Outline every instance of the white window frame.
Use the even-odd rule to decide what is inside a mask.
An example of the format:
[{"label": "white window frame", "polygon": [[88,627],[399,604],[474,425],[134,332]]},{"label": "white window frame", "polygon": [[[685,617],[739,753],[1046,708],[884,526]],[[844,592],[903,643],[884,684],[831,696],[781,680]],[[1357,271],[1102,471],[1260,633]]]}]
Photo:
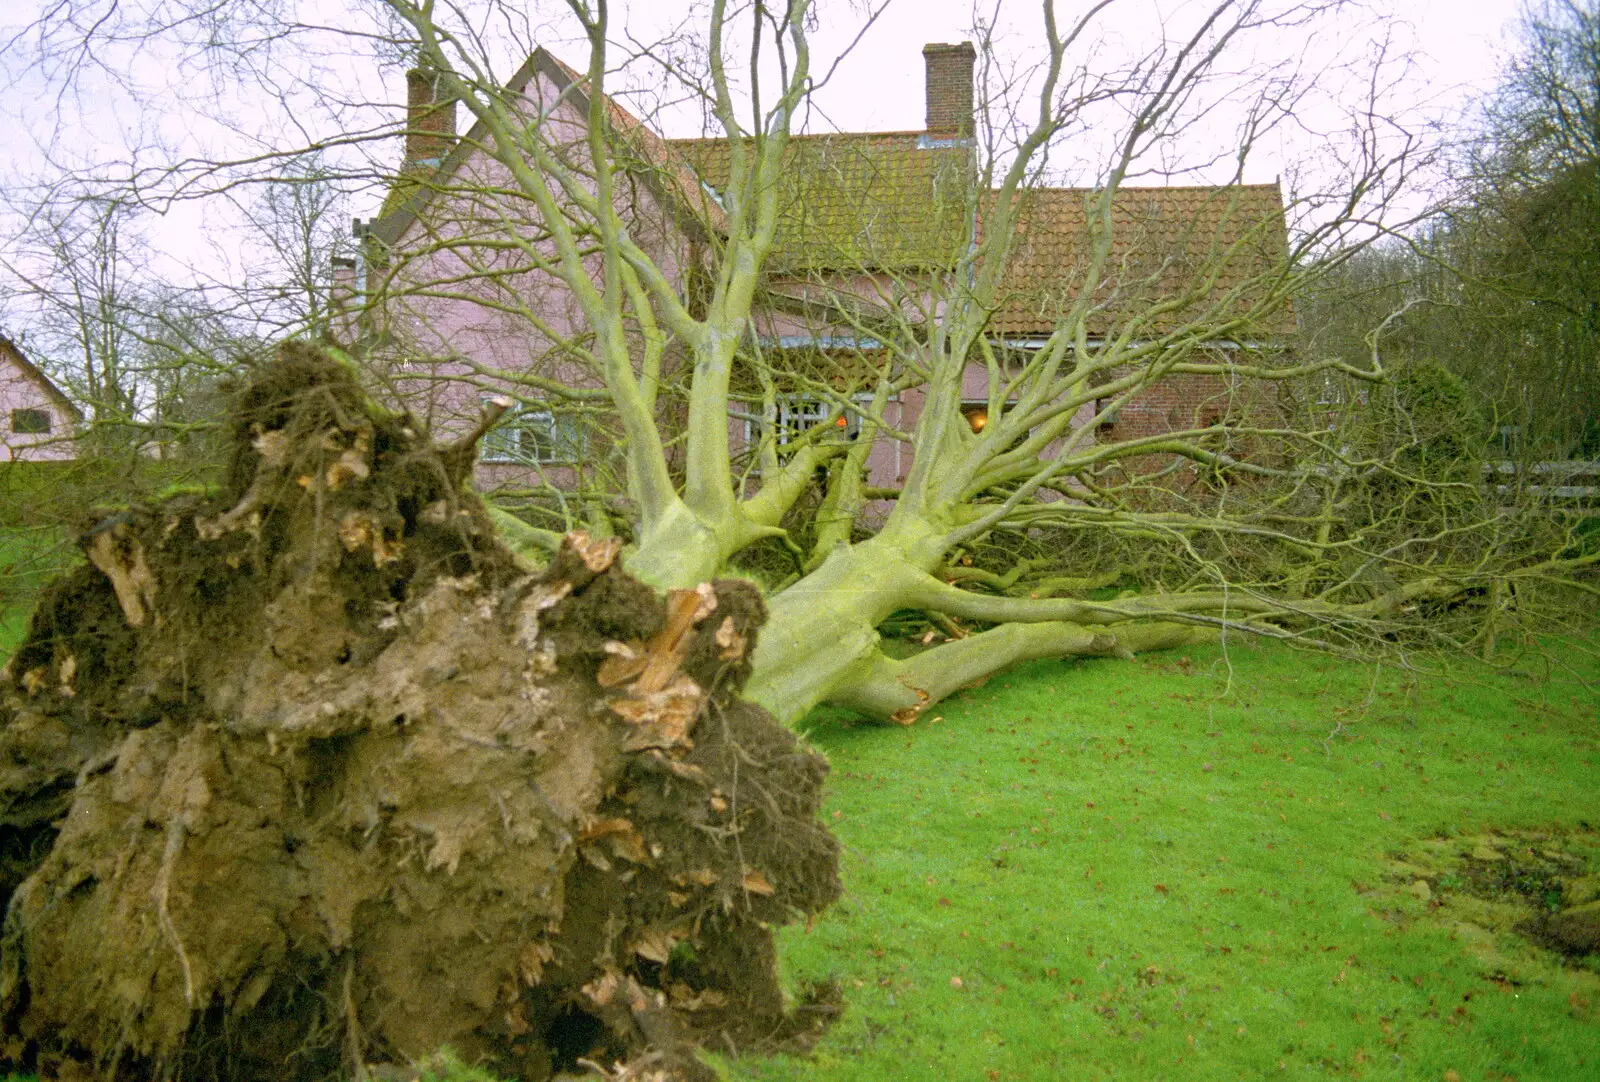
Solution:
[{"label": "white window frame", "polygon": [[[835,412],[836,401],[803,394],[780,395],[774,407],[764,409],[761,420],[745,413],[743,423],[745,446],[751,453],[757,448],[764,429],[775,425],[780,451],[783,445],[792,442],[811,428],[823,423]],[[861,432],[866,407],[870,406],[874,396],[869,393],[856,393],[849,398],[858,408],[845,410],[846,425],[842,431],[849,440],[855,440]]]},{"label": "white window frame", "polygon": [[481,461],[491,463],[537,465],[553,465],[574,464],[584,457],[587,442],[585,427],[575,414],[540,406],[534,406],[512,411],[483,438]]},{"label": "white window frame", "polygon": [[1344,405],[1343,389],[1338,378],[1333,372],[1324,372],[1318,386],[1316,398],[1316,405],[1320,407],[1335,407]]},{"label": "white window frame", "polygon": [[[795,440],[812,428],[826,421],[833,415],[837,405],[835,401],[808,395],[780,395],[774,408],[764,410],[763,420],[758,421],[746,415],[744,430],[746,445],[753,448],[759,441],[764,427],[775,424],[780,447]],[[844,410],[846,424],[842,431],[852,441],[859,436],[864,418],[865,407],[870,405],[874,397],[869,393],[856,393],[850,399],[858,408]]]},{"label": "white window frame", "polygon": [[[777,400],[775,421],[781,444],[792,442],[811,429],[825,422],[835,414],[838,404],[832,400],[809,395],[785,395]],[[850,440],[856,439],[861,432],[864,410],[860,407],[869,406],[873,399],[871,393],[856,393],[849,398],[855,408],[845,408],[842,415],[847,422],[840,431]]]}]

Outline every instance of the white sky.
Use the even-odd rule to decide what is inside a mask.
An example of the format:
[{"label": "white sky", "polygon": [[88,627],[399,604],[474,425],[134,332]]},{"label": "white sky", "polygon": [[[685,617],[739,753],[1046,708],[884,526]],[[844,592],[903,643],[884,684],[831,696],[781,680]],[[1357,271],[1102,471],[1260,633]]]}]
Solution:
[{"label": "white sky", "polygon": [[[816,95],[810,127],[857,131],[918,130],[923,127],[923,43],[966,40],[972,19],[972,0],[894,0],[835,78]],[[1366,0],[1376,17],[1391,16],[1402,45],[1415,49],[1419,77],[1405,94],[1407,105],[1425,104],[1440,113],[1469,108],[1494,81],[1520,0]],[[61,118],[69,126],[58,130],[45,85],[14,70],[16,56],[0,53],[0,87],[10,88],[19,76],[24,94],[7,94],[0,101],[0,116],[17,124],[5,124],[0,144],[8,152],[0,170],[37,172],[38,155],[29,142],[48,141],[56,152],[73,145],[115,156],[115,143],[171,119],[129,111],[114,88],[99,82],[97,93]],[[1119,0],[1101,17],[1116,46],[1119,35],[1128,47],[1136,47],[1159,20],[1209,5],[1198,0]],[[815,73],[853,37],[859,22],[848,9],[864,7],[873,0],[828,0],[820,28],[812,35]],[[681,17],[695,0],[612,0],[618,10],[612,18],[645,37]],[[1038,32],[1038,0],[989,0],[1012,35],[1004,47],[1024,44]],[[27,21],[51,0],[14,0],[0,5],[0,33]],[[398,70],[391,68],[382,85],[369,79],[371,97],[404,100]],[[189,87],[177,81],[165,88],[174,114],[181,114]],[[1064,23],[1088,6],[1083,0],[1056,0],[1057,17]],[[579,66],[584,61],[576,44],[545,40],[560,55]],[[313,14],[339,22],[318,4],[312,4]],[[143,8],[159,0],[134,0],[124,7]],[[339,75],[360,64],[354,56]],[[142,61],[149,68],[158,66],[148,54]],[[534,0],[527,7],[548,6]]]},{"label": "white sky", "polygon": [[[148,143],[152,136],[179,143],[204,127],[185,119],[185,108],[205,97],[154,50],[139,60],[141,81],[158,88],[148,108],[136,108],[101,76],[84,83],[89,92],[59,109],[37,74],[18,69],[15,53],[0,54],[0,183],[14,191],[18,181],[46,179],[49,170],[44,148],[86,161],[123,159],[127,143]],[[807,127],[816,130],[920,130],[924,124],[922,44],[966,40],[972,17],[972,0],[895,0],[830,83],[818,93]],[[1376,20],[1389,15],[1401,46],[1414,51],[1417,70],[1398,95],[1395,108],[1446,123],[1468,114],[1495,80],[1519,5],[1519,0],[1368,0]],[[1201,0],[1121,0],[1106,14],[1107,54],[1139,47],[1157,23],[1194,13]],[[353,86],[350,95],[395,104],[387,113],[397,119],[404,89],[398,65],[380,76],[378,65],[354,48],[348,58],[325,57],[320,78]],[[192,205],[172,213],[155,233],[171,264],[188,251],[191,266],[210,262],[210,274],[227,277],[212,256],[198,256],[217,236],[204,214]],[[1266,182],[1312,160],[1322,149],[1314,138],[1290,132],[1260,148],[1245,179]],[[813,39],[813,71],[819,73],[857,31],[850,7],[863,8],[870,0],[832,0]],[[619,10],[613,16],[645,39],[689,9],[689,0],[613,0]],[[1295,38],[1263,45],[1267,51],[1361,51],[1365,39],[1351,19],[1307,44]],[[1019,49],[1038,37],[1038,0],[999,0],[1000,21]],[[0,6],[0,28],[22,24],[49,0],[14,0]],[[284,118],[243,102],[241,130],[284,128]],[[342,1],[300,0],[322,18],[334,20]],[[1057,0],[1058,18],[1067,23],[1088,5],[1081,0]],[[552,41],[551,48],[572,63],[583,64],[582,50],[570,42]],[[376,209],[376,195],[357,199],[350,211],[366,218]],[[232,138],[240,133],[212,124],[209,130]],[[137,10],[158,0],[123,0]],[[368,0],[343,0],[347,12]],[[290,126],[288,138],[306,138]]]},{"label": "white sky", "polygon": [[[922,45],[929,42],[953,42],[967,39],[972,7],[970,0],[897,0],[864,38],[858,51],[834,83],[818,95],[820,107],[840,130],[869,131],[920,130],[924,124]],[[1370,6],[1379,14],[1391,14],[1406,43],[1417,50],[1423,93],[1445,109],[1467,107],[1493,83],[1521,0],[1378,0]],[[1113,9],[1107,13],[1123,34],[1135,39],[1155,8],[1170,12],[1185,6],[1183,0],[1124,0],[1124,15]],[[1027,0],[1004,0],[1005,12],[1018,18],[1018,36],[1037,24],[1038,5]],[[832,56],[848,40],[843,27],[824,26],[817,35],[817,52]],[[1058,19],[1064,22],[1088,4],[1058,1]],[[647,10],[659,8],[647,0],[631,6]]]}]

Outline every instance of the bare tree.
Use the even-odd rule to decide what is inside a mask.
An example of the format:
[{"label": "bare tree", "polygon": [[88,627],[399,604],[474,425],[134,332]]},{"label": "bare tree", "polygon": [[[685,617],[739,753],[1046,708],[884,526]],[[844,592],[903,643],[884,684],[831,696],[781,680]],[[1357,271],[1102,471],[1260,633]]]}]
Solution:
[{"label": "bare tree", "polygon": [[135,371],[130,371],[131,339],[128,316],[143,307],[138,296],[140,269],[135,261],[141,249],[130,228],[135,209],[114,199],[100,198],[60,204],[53,201],[34,208],[30,230],[14,245],[7,261],[11,305],[29,309],[26,316],[37,331],[56,340],[46,348],[47,363],[74,396],[89,407],[89,418],[100,425],[130,422],[138,411],[139,390]]},{"label": "bare tree", "polygon": [[[904,722],[965,683],[1030,657],[1127,654],[1231,633],[1334,646],[1399,637],[1460,596],[1518,576],[1566,581],[1596,559],[1562,554],[1563,537],[1526,533],[1526,544],[1453,547],[1440,538],[1478,537],[1501,519],[1491,500],[1451,513],[1442,535],[1407,537],[1413,508],[1477,484],[1360,442],[1353,406],[1327,424],[1283,405],[1280,391],[1317,385],[1379,386],[1386,377],[1381,325],[1363,357],[1296,352],[1282,335],[1295,299],[1381,233],[1417,159],[1418,143],[1386,110],[1381,74],[1363,81],[1331,166],[1289,197],[1292,224],[1250,208],[1239,184],[1254,147],[1283,123],[1310,124],[1317,75],[1298,63],[1234,64],[1260,41],[1342,13],[1334,0],[1223,0],[1109,68],[1094,29],[1108,2],[1063,25],[1045,3],[1037,67],[1006,73],[982,38],[986,124],[948,133],[950,171],[926,178],[934,234],[913,260],[892,223],[860,223],[826,267],[784,260],[821,243],[808,227],[794,123],[815,80],[808,2],[710,4],[702,32],[704,62],[673,84],[703,103],[713,136],[693,147],[668,144],[606,91],[616,72],[679,52],[621,43],[604,0],[568,4],[589,55],[582,71],[537,50],[508,76],[502,39],[532,30],[525,14],[490,2],[468,13],[388,0],[382,46],[413,64],[411,134],[424,149],[390,177],[387,211],[370,227],[361,353],[412,403],[442,420],[477,414],[479,396],[510,389],[549,423],[540,439],[561,439],[558,414],[597,434],[589,450],[550,472],[545,494],[580,505],[569,520],[624,521],[632,571],[660,587],[695,585],[734,565],[752,546],[779,545],[794,556],[795,577],[774,594],[749,693],[787,720],[826,700]],[[1198,139],[1200,164],[1219,180],[1187,221],[1140,218],[1138,179],[1184,177]],[[1142,547],[1167,553],[1141,593],[1098,601],[1082,595],[1107,568],[1071,565],[1072,556]],[[1187,382],[1214,388],[1213,403],[1155,433],[1122,439],[1115,422],[1157,389]],[[956,638],[903,661],[880,651],[879,625],[905,609],[924,611]],[[974,552],[1047,539],[1064,556],[1051,581],[1018,593],[1025,568],[968,565]],[[187,196],[260,169],[256,156],[167,169],[160,181]],[[1048,188],[1069,146],[1081,161],[1090,131],[1103,149],[1081,189]],[[875,448],[898,444],[910,466],[891,490],[861,479]],[[831,406],[821,426],[778,424],[784,399],[798,393]],[[782,345],[784,319],[831,343],[811,367]],[[1021,344],[1003,333],[1003,314],[1021,302],[1046,323]],[[1047,221],[1077,221],[1070,252],[1040,247]],[[1019,276],[1030,259],[1056,261],[1054,285],[1040,292]],[[791,528],[821,469],[828,479],[814,523]],[[451,101],[471,117],[459,137],[441,122]],[[739,447],[729,415],[751,419],[752,444]],[[981,426],[968,406],[971,374],[983,385]],[[512,539],[539,540],[538,532],[504,519]],[[308,29],[285,23],[275,48]]]},{"label": "bare tree", "polygon": [[77,436],[83,449],[101,455],[114,451],[152,451],[166,458],[190,429],[214,424],[192,400],[232,366],[235,356],[247,346],[232,301],[198,287],[165,281],[152,265],[156,253],[142,233],[148,222],[136,204],[100,195],[66,195],[57,190],[13,210],[28,226],[11,240],[0,260],[8,319],[22,331],[37,362],[75,399],[86,406],[87,429]]},{"label": "bare tree", "polygon": [[1463,147],[1461,186],[1456,198],[1403,248],[1384,255],[1391,286],[1419,304],[1399,329],[1395,344],[1413,354],[1432,354],[1470,382],[1506,431],[1503,452],[1523,451],[1536,458],[1600,455],[1600,371],[1592,361],[1600,342],[1600,294],[1593,223],[1600,210],[1600,8],[1581,0],[1552,0],[1526,5],[1510,62]]},{"label": "bare tree", "polygon": [[315,151],[283,161],[276,176],[267,182],[247,188],[236,201],[240,218],[238,229],[251,241],[244,252],[248,261],[236,280],[215,282],[213,292],[231,295],[229,305],[263,337],[328,334],[334,321],[335,266],[356,256],[356,246],[349,234],[349,197],[343,188],[350,178],[327,165]]}]

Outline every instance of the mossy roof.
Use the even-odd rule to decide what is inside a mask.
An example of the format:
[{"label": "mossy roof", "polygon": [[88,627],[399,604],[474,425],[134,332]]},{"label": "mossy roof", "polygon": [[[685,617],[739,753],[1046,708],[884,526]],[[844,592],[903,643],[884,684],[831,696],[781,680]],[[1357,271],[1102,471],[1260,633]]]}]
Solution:
[{"label": "mossy roof", "polygon": [[[932,144],[920,133],[847,133],[794,136],[788,145],[778,183],[780,200],[777,242],[767,266],[772,273],[933,269],[953,265],[967,239],[969,149],[962,146]],[[707,184],[721,194],[729,185],[730,149],[725,138],[669,141]]]},{"label": "mossy roof", "polygon": [[[925,132],[801,134],[791,139],[778,180],[780,200],[777,242],[766,269],[777,276],[859,272],[913,273],[951,267],[970,241],[969,217],[986,213],[971,200],[971,148],[954,141],[930,139]],[[1283,265],[1288,244],[1281,190],[1274,185],[1124,187],[1112,202],[1112,245],[1089,320],[1091,334],[1109,333],[1131,316],[1200,282],[1205,284],[1191,303],[1150,323],[1154,332],[1179,324],[1221,301],[1225,314],[1246,311],[1261,297],[1272,272]],[[1076,296],[1094,243],[1088,215],[1095,189],[1046,188],[1027,191],[990,330],[1008,338],[1048,334]],[[721,200],[729,181],[730,148],[725,138],[665,140],[612,99],[606,102],[618,148],[641,158],[642,170],[682,226],[709,236],[726,232]],[[376,236],[392,245],[449,181],[471,148],[488,137],[475,127],[432,176],[398,179],[376,224]],[[587,109],[582,75],[541,48],[507,85],[519,94],[540,69],[571,94],[576,108]],[[1279,305],[1257,326],[1242,327],[1240,337],[1271,337],[1294,331],[1293,309]]]},{"label": "mossy roof", "polygon": [[[774,274],[935,269],[952,265],[968,241],[970,154],[965,147],[931,143],[922,132],[797,136],[788,148],[782,175],[779,233],[767,270]],[[1265,279],[1283,264],[1288,245],[1281,190],[1273,185],[1123,187],[1112,202],[1112,244],[1089,320],[1091,333],[1108,333],[1139,310],[1202,283],[1192,303],[1151,323],[1151,331],[1164,330],[1221,302],[1224,314],[1245,311],[1264,295]],[[1088,210],[1097,191],[1087,188],[1045,188],[1026,191],[990,331],[1013,338],[1049,334],[1081,288],[1093,243]],[[722,192],[728,182],[729,151],[725,139],[670,140],[710,187]],[[1276,336],[1294,330],[1293,313],[1280,306],[1261,325],[1247,328],[1253,335]]]}]

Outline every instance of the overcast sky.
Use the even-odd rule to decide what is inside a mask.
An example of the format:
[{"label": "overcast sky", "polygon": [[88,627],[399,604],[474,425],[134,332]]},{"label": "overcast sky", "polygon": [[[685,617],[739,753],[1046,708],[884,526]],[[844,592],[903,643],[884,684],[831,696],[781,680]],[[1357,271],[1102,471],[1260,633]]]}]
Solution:
[{"label": "overcast sky", "polygon": [[[974,0],[893,0],[831,82],[815,96],[815,114],[807,118],[808,127],[844,130],[910,130],[924,127],[922,44],[968,39]],[[1421,104],[1441,113],[1466,109],[1493,83],[1520,0],[1365,0],[1376,24],[1387,14],[1402,47],[1415,50],[1420,75],[1407,90],[1405,106]],[[63,149],[62,145],[111,143],[150,122],[151,108],[134,115],[123,107],[115,87],[91,77],[89,97],[76,104],[82,115],[62,117],[77,129],[55,130],[48,85],[18,71],[18,53],[0,53],[4,85],[20,91],[0,98],[0,115]],[[1110,49],[1139,47],[1165,21],[1180,26],[1184,15],[1210,6],[1209,0],[1119,0],[1100,16]],[[860,20],[852,13],[880,0],[819,0],[823,23],[813,35],[813,72],[818,72],[854,37]],[[646,41],[689,9],[694,0],[614,0],[614,19]],[[984,6],[999,13],[1004,50],[1022,51],[1039,36],[1038,0],[984,0]],[[15,0],[0,5],[0,35],[50,6],[50,0]],[[0,170],[13,163],[30,166],[30,140],[9,123],[0,142],[9,153]],[[177,80],[151,103],[181,112],[185,96],[200,89]],[[371,88],[371,99],[404,100],[399,70],[391,68],[384,83]],[[353,23],[337,15],[343,0],[306,6],[302,18]],[[1081,0],[1056,0],[1057,17],[1064,25],[1089,5]],[[575,43],[543,40],[571,62],[582,65],[581,49]],[[1349,47],[1336,31],[1311,44],[1309,49]],[[142,58],[159,87],[158,53]],[[326,77],[345,76],[362,64],[353,59]],[[562,4],[530,0],[525,8],[560,10]],[[128,0],[123,9],[148,8],[161,0]],[[1346,35],[1355,36],[1355,19],[1338,24]],[[1290,52],[1306,45],[1297,37],[1286,35]]]},{"label": "overcast sky", "polygon": [[[855,58],[842,68],[838,80],[819,95],[819,105],[840,130],[910,130],[923,128],[923,65],[920,51],[923,43],[964,41],[972,21],[970,0],[896,0],[864,39]],[[1391,14],[1407,45],[1416,50],[1421,69],[1418,90],[1443,109],[1465,107],[1493,83],[1521,0],[1376,0],[1371,6],[1378,15]],[[1133,40],[1149,27],[1157,12],[1173,12],[1186,6],[1183,0],[1123,0],[1121,10],[1114,8],[1105,16],[1116,31]],[[1037,22],[1038,5],[1028,0],[1004,0],[1003,13],[1015,16],[1014,35],[1025,35]],[[844,46],[843,28],[824,25],[817,36],[819,52],[830,55]],[[1064,22],[1088,5],[1082,3],[1058,2],[1058,18]],[[647,2],[633,6],[644,11],[660,10],[661,4]],[[650,25],[651,19],[634,14],[632,20]]]},{"label": "overcast sky", "polygon": [[[152,92],[145,105],[135,103],[104,76],[90,72],[77,98],[57,99],[36,71],[23,71],[14,52],[1,53],[0,114],[0,185],[19,191],[16,179],[44,179],[49,171],[45,150],[86,161],[119,161],[124,143],[139,143],[165,163],[199,125],[184,110],[207,101],[203,88],[186,83],[180,65],[164,65],[160,49],[140,54],[138,76]],[[1372,26],[1391,26],[1401,48],[1413,51],[1417,68],[1398,94],[1394,107],[1446,123],[1467,115],[1493,84],[1510,40],[1520,0],[1369,0],[1370,19],[1349,18],[1315,35],[1266,40],[1260,48],[1294,56],[1361,52]],[[954,42],[969,38],[973,0],[895,0],[829,84],[820,90],[804,126],[814,130],[921,130],[924,125],[922,45],[929,42]],[[396,64],[384,71],[354,43],[343,62],[327,57],[306,86],[346,84],[349,98],[395,104],[367,113],[394,122],[404,97],[403,75]],[[1119,0],[1104,17],[1104,57],[1142,47],[1162,23],[1179,26],[1210,0]],[[208,104],[232,108],[240,125],[213,125],[212,131],[243,138],[254,125],[258,150],[277,138],[304,139],[319,134],[293,127],[306,117],[286,117],[276,103],[227,102],[225,92]],[[191,205],[170,212],[154,235],[171,263],[219,240],[218,218]],[[1307,164],[1323,149],[1312,131],[1279,135],[1253,156],[1245,179],[1263,182]],[[850,11],[868,7],[869,0],[828,0],[814,40],[814,72],[820,73],[853,36],[860,22]],[[646,40],[690,7],[687,0],[615,0],[614,18]],[[1039,5],[1032,0],[986,0],[1009,39],[1000,48],[1022,52],[1039,37]],[[289,0],[320,20],[338,22],[362,0]],[[19,25],[47,6],[48,0],[13,0],[0,6],[0,28]],[[356,199],[348,210],[364,217],[373,213],[382,194],[375,189]],[[1057,0],[1058,18],[1065,24],[1088,6],[1080,0]],[[583,51],[571,41],[556,40],[554,50],[581,66]],[[384,159],[399,160],[397,140],[377,145]],[[160,0],[123,0],[123,10],[140,10]],[[529,32],[543,41],[563,35],[541,30]],[[538,10],[543,0],[529,0],[520,10]],[[117,63],[110,51],[95,58]]]}]

